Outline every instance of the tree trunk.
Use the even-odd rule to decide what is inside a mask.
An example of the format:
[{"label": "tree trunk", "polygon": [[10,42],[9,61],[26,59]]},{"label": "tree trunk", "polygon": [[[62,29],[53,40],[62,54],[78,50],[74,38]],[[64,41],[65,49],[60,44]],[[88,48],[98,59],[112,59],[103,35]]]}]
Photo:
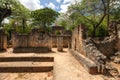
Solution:
[{"label": "tree trunk", "polygon": [[109,11],[110,7],[109,9],[110,0],[107,0],[107,29],[109,26]]},{"label": "tree trunk", "polygon": [[43,27],[43,31],[46,31],[46,22],[44,22]]},{"label": "tree trunk", "polygon": [[22,20],[23,28],[24,33],[25,32],[26,24],[26,19],[24,17]]},{"label": "tree trunk", "polygon": [[0,18],[0,28],[1,26],[2,20]]},{"label": "tree trunk", "polygon": [[96,37],[96,31],[98,27],[94,26],[93,32],[92,33],[92,37]]}]

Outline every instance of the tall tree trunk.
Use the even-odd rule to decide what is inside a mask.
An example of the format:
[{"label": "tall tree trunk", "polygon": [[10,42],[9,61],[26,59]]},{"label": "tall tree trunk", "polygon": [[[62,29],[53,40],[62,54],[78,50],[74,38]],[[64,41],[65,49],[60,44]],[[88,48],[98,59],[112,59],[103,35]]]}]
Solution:
[{"label": "tall tree trunk", "polygon": [[24,33],[25,32],[26,24],[26,19],[24,17],[22,20],[23,28]]},{"label": "tall tree trunk", "polygon": [[94,24],[93,26],[94,28],[92,33],[92,37],[95,37],[96,36],[96,32],[97,28]]},{"label": "tall tree trunk", "polygon": [[46,31],[46,22],[44,22],[43,25],[43,30]]},{"label": "tall tree trunk", "polygon": [[110,22],[109,17],[109,11],[110,7],[109,9],[110,1],[111,0],[107,0],[107,29],[109,26],[109,20]]}]

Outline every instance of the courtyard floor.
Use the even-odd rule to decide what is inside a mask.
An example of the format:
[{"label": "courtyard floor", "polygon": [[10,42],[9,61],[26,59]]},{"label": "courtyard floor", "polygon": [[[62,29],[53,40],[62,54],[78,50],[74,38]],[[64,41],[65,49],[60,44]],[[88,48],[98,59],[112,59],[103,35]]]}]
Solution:
[{"label": "courtyard floor", "polygon": [[52,74],[51,72],[45,73],[0,73],[0,80],[115,80],[113,79],[107,79],[105,76],[101,75],[92,75],[87,72],[75,58],[69,53],[67,49],[64,49],[64,52],[57,52],[56,48],[53,48],[51,53],[46,53],[42,54],[40,53],[12,53],[12,49],[8,49],[7,52],[4,52],[0,53],[0,57],[4,57],[15,56],[15,57],[18,56],[18,57],[23,56],[53,56],[54,58],[54,69]]}]

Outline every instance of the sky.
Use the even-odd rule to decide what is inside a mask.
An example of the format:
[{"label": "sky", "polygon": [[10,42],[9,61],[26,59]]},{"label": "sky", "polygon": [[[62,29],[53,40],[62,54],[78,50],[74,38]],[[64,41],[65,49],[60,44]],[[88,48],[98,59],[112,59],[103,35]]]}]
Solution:
[{"label": "sky", "polygon": [[74,1],[79,1],[81,0],[19,0],[25,7],[33,11],[33,10],[40,9],[46,7],[52,8],[53,9],[59,12],[61,12],[65,13],[67,11],[67,7],[71,4],[74,4],[76,2]]},{"label": "sky", "polygon": [[[70,4],[74,4],[75,2],[76,1],[80,1],[82,0],[19,0],[21,4],[22,4],[27,8],[32,11],[38,9],[45,8],[43,7],[48,7],[53,9],[59,12],[65,13],[66,12],[68,7]],[[9,23],[9,20],[8,19],[4,19],[4,21],[2,22]]]}]

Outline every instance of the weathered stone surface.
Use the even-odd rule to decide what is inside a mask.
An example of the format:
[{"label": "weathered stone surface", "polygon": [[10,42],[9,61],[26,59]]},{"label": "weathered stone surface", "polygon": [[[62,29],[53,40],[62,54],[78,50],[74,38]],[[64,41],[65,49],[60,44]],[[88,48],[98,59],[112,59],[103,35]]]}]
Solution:
[{"label": "weathered stone surface", "polygon": [[[106,62],[106,57],[103,53],[102,54],[96,46],[94,42],[91,38],[87,37],[86,31],[87,31],[84,25],[82,24],[80,25],[73,30],[72,38],[71,49],[75,50],[73,51],[77,51],[77,52],[85,57],[86,57],[93,61],[100,69],[100,71],[99,69],[100,73],[104,72],[104,66]],[[87,63],[83,63],[83,65],[85,64]],[[98,70],[97,68],[96,70]]]},{"label": "weathered stone surface", "polygon": [[23,62],[21,61],[26,62],[24,61],[31,62],[29,61],[33,62],[31,61],[36,62],[54,62],[54,57],[33,57],[35,56],[27,57],[23,56],[25,57],[15,57],[11,56],[13,57],[0,57],[0,62],[19,62],[19,61]]},{"label": "weathered stone surface", "polygon": [[112,21],[109,26],[109,32],[110,38],[114,38],[115,39],[115,43],[114,47],[116,50],[120,50],[120,45],[119,47],[120,43],[120,20],[116,21]]},{"label": "weathered stone surface", "polygon": [[62,36],[58,36],[57,39],[57,50],[59,51],[63,51],[63,37]]},{"label": "weathered stone surface", "polygon": [[5,72],[3,73],[7,72],[6,73],[12,72],[13,74],[13,72],[17,73],[22,72],[48,72],[52,70],[53,70],[53,62],[5,62],[7,63],[3,62],[3,64],[1,61],[0,66],[0,72]]},{"label": "weathered stone surface", "polygon": [[[69,35],[61,35],[63,38],[63,43],[62,43],[64,48],[67,48],[71,41],[71,36]],[[57,47],[57,40],[58,36],[56,35],[52,35],[52,47]]]},{"label": "weathered stone surface", "polygon": [[3,29],[0,29],[0,50],[6,50],[7,48],[7,35],[6,37],[5,33]]},{"label": "weathered stone surface", "polygon": [[51,51],[52,50],[47,47],[16,47],[18,48],[14,48],[13,53],[47,53]]},{"label": "weathered stone surface", "polygon": [[52,45],[52,40],[50,36],[46,33],[42,33],[38,31],[40,30],[36,29],[33,29],[31,33],[27,34],[23,35],[25,34],[20,34],[16,33],[16,32],[12,34],[12,43],[14,50],[14,52],[18,53],[19,51],[19,53],[22,52],[47,52],[51,51]]},{"label": "weathered stone surface", "polygon": [[120,62],[120,51],[116,52],[114,56],[110,57],[113,58],[111,60],[115,63],[119,64]]},{"label": "weathered stone surface", "polygon": [[110,57],[112,55],[114,55],[115,51],[114,47],[115,45],[115,39],[114,38],[110,38],[106,37],[105,39],[101,40],[94,41],[95,45],[99,51],[105,55],[105,56]]},{"label": "weathered stone surface", "polygon": [[93,61],[86,57],[82,55],[78,52],[71,49],[70,48],[70,53],[81,63],[90,74],[97,74],[98,72],[97,66]]}]

